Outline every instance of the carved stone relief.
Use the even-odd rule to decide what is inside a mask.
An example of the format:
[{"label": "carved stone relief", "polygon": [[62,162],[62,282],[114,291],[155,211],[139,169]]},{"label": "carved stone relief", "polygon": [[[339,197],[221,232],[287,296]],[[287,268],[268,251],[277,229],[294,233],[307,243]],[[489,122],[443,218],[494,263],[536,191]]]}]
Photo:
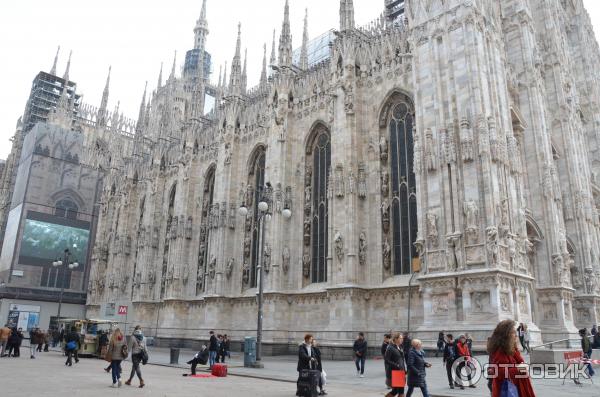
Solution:
[{"label": "carved stone relief", "polygon": [[361,266],[365,266],[367,261],[367,239],[366,234],[364,231],[360,233],[359,238],[359,263]]}]

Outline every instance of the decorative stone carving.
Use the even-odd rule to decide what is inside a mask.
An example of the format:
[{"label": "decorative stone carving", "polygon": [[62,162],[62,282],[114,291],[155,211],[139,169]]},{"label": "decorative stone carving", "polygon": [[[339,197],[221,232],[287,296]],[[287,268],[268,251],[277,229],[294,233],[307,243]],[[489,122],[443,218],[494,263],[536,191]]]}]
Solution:
[{"label": "decorative stone carving", "polygon": [[503,199],[498,207],[498,211],[500,220],[500,224],[498,228],[500,238],[505,239],[510,229],[509,218],[509,214],[508,199]]},{"label": "decorative stone carving", "polygon": [[254,189],[252,185],[250,184],[248,184],[246,188],[245,205],[246,203],[247,208],[252,208],[254,195]]},{"label": "decorative stone carving", "polygon": [[192,238],[193,226],[193,220],[192,216],[188,216],[186,223],[185,232],[185,238],[189,240]]},{"label": "decorative stone carving", "polygon": [[235,260],[234,258],[230,258],[227,262],[226,266],[225,273],[227,279],[230,279],[233,272],[234,264],[235,264]]},{"label": "decorative stone carving", "polygon": [[343,261],[344,255],[344,243],[343,238],[340,232],[338,231],[337,231],[334,236],[334,246],[336,254],[337,257],[340,262]]},{"label": "decorative stone carving", "polygon": [[221,227],[225,227],[225,224],[226,226],[228,216],[227,211],[227,203],[225,202],[224,201],[220,207],[219,218],[219,222],[218,226]]},{"label": "decorative stone carving", "polygon": [[303,255],[302,262],[303,276],[307,279],[310,275],[311,259],[310,254],[306,253]]},{"label": "decorative stone carving", "polygon": [[355,192],[356,179],[352,170],[350,170],[348,177],[347,193],[352,196]]},{"label": "decorative stone carving", "polygon": [[208,266],[208,274],[211,280],[214,280],[216,273],[216,262],[217,260],[215,256],[212,256]]},{"label": "decorative stone carving", "polygon": [[287,274],[289,269],[290,259],[290,250],[287,246],[283,248],[282,255],[282,270],[284,274]]},{"label": "decorative stone carving", "polygon": [[391,249],[388,238],[386,237],[382,244],[382,249],[383,265],[385,270],[389,271],[391,268]]},{"label": "decorative stone carving", "polygon": [[448,269],[451,271],[462,270],[464,267],[464,265],[460,242],[461,233],[454,233],[447,236],[447,249]]},{"label": "decorative stone carving", "polygon": [[466,223],[466,227],[465,229],[467,237],[467,244],[475,244],[478,242],[479,232],[479,208],[477,203],[473,200],[467,200],[464,204],[463,210],[465,217]]},{"label": "decorative stone carving", "polygon": [[381,171],[381,178],[380,176],[381,184],[381,192],[382,196],[384,199],[388,197],[389,193],[389,174],[386,170],[382,170],[384,171]]},{"label": "decorative stone carving", "polygon": [[422,147],[420,134],[417,132],[416,127],[413,126],[413,170],[415,174],[420,175],[423,170],[423,147]]},{"label": "decorative stone carving", "polygon": [[359,165],[358,172],[358,197],[364,200],[367,196],[367,191],[366,172],[364,163],[360,163]]},{"label": "decorative stone carving", "polygon": [[518,298],[519,306],[519,310],[521,313],[522,314],[529,314],[529,307],[527,303],[527,295],[523,294],[519,294]]},{"label": "decorative stone carving", "polygon": [[312,184],[312,167],[308,166],[305,167],[305,172],[304,185],[307,186],[311,186]]},{"label": "decorative stone carving", "polygon": [[439,244],[439,236],[437,224],[438,216],[434,212],[429,212],[426,214],[427,230],[427,238],[431,247],[437,248]]},{"label": "decorative stone carving", "polygon": [[274,211],[278,213],[281,213],[283,209],[283,193],[281,183],[277,183],[274,192],[273,197]]},{"label": "decorative stone carving", "polygon": [[489,291],[477,291],[471,293],[472,312],[477,313],[481,313],[488,312],[491,305],[490,299],[490,295]]},{"label": "decorative stone carving", "polygon": [[190,267],[189,264],[184,264],[182,270],[182,281],[184,285],[187,285],[189,278]]},{"label": "decorative stone carving", "polygon": [[306,217],[307,215],[308,217],[311,213],[312,205],[312,187],[310,186],[305,186],[304,191],[305,206],[304,208]]},{"label": "decorative stone carving", "polygon": [[333,171],[330,167],[328,174],[327,193],[327,199],[332,200],[334,196],[334,188],[335,182],[333,174]]},{"label": "decorative stone carving", "polygon": [[293,201],[292,194],[292,186],[286,186],[285,190],[284,203],[284,209],[292,209],[292,199]]},{"label": "decorative stone carving", "polygon": [[304,221],[303,233],[304,243],[305,246],[310,246],[311,234],[311,223],[310,218],[306,218]]},{"label": "decorative stone carving", "polygon": [[170,237],[171,239],[175,239],[177,238],[178,218],[177,216],[173,216],[171,220],[170,229]]},{"label": "decorative stone carving", "polygon": [[462,117],[460,124],[460,135],[462,158],[464,162],[472,161],[474,157],[473,150],[473,136],[469,121],[466,117]]},{"label": "decorative stone carving", "polygon": [[433,171],[437,170],[437,155],[435,151],[435,144],[432,130],[428,128],[426,131],[426,143],[424,148],[425,150],[425,155],[427,166],[428,171]]},{"label": "decorative stone carving", "polygon": [[237,209],[235,203],[231,203],[229,209],[228,222],[227,222],[229,229],[235,230],[233,229],[235,229]]},{"label": "decorative stone carving", "polygon": [[341,198],[343,198],[345,194],[344,179],[343,166],[340,164],[338,164],[335,169],[335,193],[336,197]]},{"label": "decorative stone carving", "polygon": [[591,322],[591,317],[590,312],[588,308],[577,308],[576,313],[577,318],[579,322],[583,323],[588,324]]},{"label": "decorative stone carving", "polygon": [[456,162],[456,151],[454,141],[454,127],[451,123],[447,129],[442,129],[440,132],[440,136],[443,140],[444,153],[445,162],[448,164],[452,164]]},{"label": "decorative stone carving", "polygon": [[380,159],[383,163],[387,163],[389,150],[387,138],[385,136],[381,136],[380,138],[379,145],[380,155]]},{"label": "decorative stone carving", "polygon": [[271,248],[270,243],[266,242],[264,247],[263,256],[263,264],[265,274],[270,272],[271,264]]},{"label": "decorative stone carving", "polygon": [[251,242],[251,238],[249,235],[245,237],[244,242],[244,257],[246,257],[246,258],[250,256]]},{"label": "decorative stone carving", "polygon": [[360,233],[359,238],[359,263],[362,267],[366,265],[367,257],[367,239],[366,234],[364,231]]},{"label": "decorative stone carving", "polygon": [[388,234],[390,227],[390,218],[389,207],[389,203],[387,199],[383,199],[381,206],[382,226],[384,233]]},{"label": "decorative stone carving", "polygon": [[491,226],[486,229],[486,246],[488,257],[490,267],[494,267],[498,265],[499,253],[499,249],[498,230],[495,226]]},{"label": "decorative stone carving", "polygon": [[594,294],[597,289],[597,279],[595,274],[592,268],[586,268],[584,273],[585,291],[588,294]]},{"label": "decorative stone carving", "polygon": [[558,318],[557,308],[555,303],[544,303],[542,304],[542,308],[543,316],[544,320],[557,320]]},{"label": "decorative stone carving", "polygon": [[248,285],[250,281],[250,267],[247,262],[244,262],[242,269],[242,281],[244,285]]},{"label": "decorative stone carving", "polygon": [[433,295],[432,298],[432,311],[434,315],[443,315],[447,314],[449,310],[448,303],[448,296],[445,294],[439,294],[437,295]]}]

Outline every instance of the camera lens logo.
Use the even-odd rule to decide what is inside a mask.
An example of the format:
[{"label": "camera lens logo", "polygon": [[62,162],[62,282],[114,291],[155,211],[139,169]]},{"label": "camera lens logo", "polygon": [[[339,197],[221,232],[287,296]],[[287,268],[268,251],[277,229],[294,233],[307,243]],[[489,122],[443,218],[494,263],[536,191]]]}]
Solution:
[{"label": "camera lens logo", "polygon": [[452,377],[455,383],[461,386],[468,386],[476,384],[479,382],[483,375],[481,363],[477,359],[470,357],[460,357],[453,362],[452,369]]}]

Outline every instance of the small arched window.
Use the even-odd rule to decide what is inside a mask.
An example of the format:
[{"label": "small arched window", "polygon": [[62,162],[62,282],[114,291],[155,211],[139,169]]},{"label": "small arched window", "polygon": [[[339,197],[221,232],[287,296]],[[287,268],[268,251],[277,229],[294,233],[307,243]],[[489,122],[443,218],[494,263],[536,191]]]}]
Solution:
[{"label": "small arched window", "polygon": [[77,219],[78,207],[72,200],[68,199],[63,199],[56,202],[54,214],[59,217],[62,217],[72,219]]}]

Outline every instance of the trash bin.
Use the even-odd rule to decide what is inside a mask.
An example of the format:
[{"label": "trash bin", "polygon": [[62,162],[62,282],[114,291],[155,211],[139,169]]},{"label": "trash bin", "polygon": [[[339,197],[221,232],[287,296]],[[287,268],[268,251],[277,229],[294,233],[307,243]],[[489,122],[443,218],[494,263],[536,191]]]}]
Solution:
[{"label": "trash bin", "polygon": [[170,364],[178,364],[180,349],[178,348],[170,348]]},{"label": "trash bin", "polygon": [[244,344],[244,367],[252,367],[256,362],[256,337],[245,337]]}]

